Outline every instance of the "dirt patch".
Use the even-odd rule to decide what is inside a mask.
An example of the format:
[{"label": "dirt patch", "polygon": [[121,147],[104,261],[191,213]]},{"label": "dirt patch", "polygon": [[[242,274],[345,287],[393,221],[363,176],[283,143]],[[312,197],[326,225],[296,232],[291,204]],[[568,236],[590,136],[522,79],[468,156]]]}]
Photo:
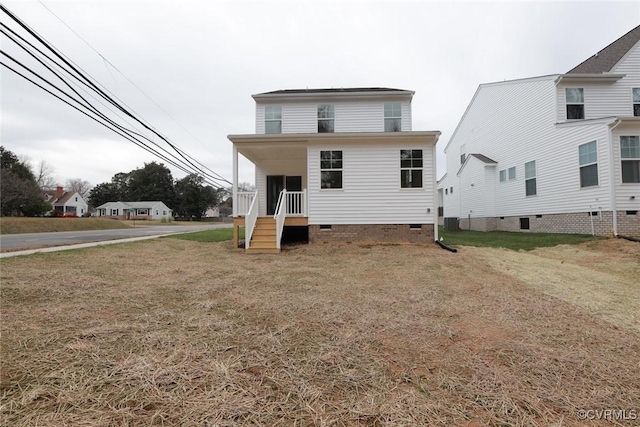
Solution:
[{"label": "dirt patch", "polygon": [[[463,249],[457,255],[429,246],[298,246],[279,255],[247,255],[230,249],[230,243],[201,243],[170,239],[2,260],[1,422],[5,425],[300,425],[371,426],[396,425],[585,425],[577,416],[578,409],[636,409],[640,400],[639,333],[610,324],[584,308],[552,296],[496,269],[491,258],[509,255]],[[631,425],[630,421],[594,421],[588,425]]]},{"label": "dirt patch", "polygon": [[587,310],[591,313],[619,326],[640,332],[640,253],[640,244],[618,239],[613,239],[605,241],[585,243],[580,245],[563,245],[551,248],[542,248],[527,252],[521,251],[517,252],[500,249],[484,248],[466,248],[464,249],[483,259],[496,269],[513,277],[525,284]]}]

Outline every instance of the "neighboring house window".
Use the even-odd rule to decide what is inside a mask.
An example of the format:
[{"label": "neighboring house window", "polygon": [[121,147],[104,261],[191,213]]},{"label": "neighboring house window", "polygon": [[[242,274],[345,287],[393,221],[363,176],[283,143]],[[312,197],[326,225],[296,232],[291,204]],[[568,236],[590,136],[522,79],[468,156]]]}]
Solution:
[{"label": "neighboring house window", "polygon": [[155,215],[158,215],[158,210],[156,210],[155,213]]},{"label": "neighboring house window", "polygon": [[282,106],[266,105],[265,108],[265,134],[278,134],[282,133]]},{"label": "neighboring house window", "polygon": [[333,133],[335,129],[335,121],[334,104],[325,104],[323,105],[318,105],[317,107],[318,129],[318,133]]},{"label": "neighboring house window", "polygon": [[423,150],[401,150],[400,155],[401,188],[422,188],[423,184],[422,176],[423,170]]},{"label": "neighboring house window", "polygon": [[640,136],[621,136],[620,141],[622,165],[622,183],[640,183]]},{"label": "neighboring house window", "polygon": [[75,202],[79,201],[78,200],[78,197],[75,197]]},{"label": "neighboring house window", "polygon": [[448,195],[448,188],[445,188],[445,195]]},{"label": "neighboring house window", "polygon": [[640,88],[633,88],[632,90],[633,104],[633,115],[637,117],[640,116]]},{"label": "neighboring house window", "polygon": [[461,165],[464,164],[464,163],[466,159],[466,154],[464,153],[460,155],[460,163]]},{"label": "neighboring house window", "polygon": [[515,180],[516,178],[516,168],[515,166],[508,169],[508,176],[509,180]]},{"label": "neighboring house window", "polygon": [[537,194],[536,171],[536,165],[534,160],[529,162],[525,163],[525,180],[526,196],[531,196]]},{"label": "neighboring house window", "polygon": [[500,182],[505,182],[507,179],[507,171],[506,169],[504,170],[500,170],[499,174],[500,180]]},{"label": "neighboring house window", "polygon": [[339,189],[343,187],[342,178],[342,170],[343,166],[342,159],[342,151],[321,151],[320,154],[321,160],[320,164],[321,174],[321,189],[331,189],[335,188]]},{"label": "neighboring house window", "polygon": [[167,215],[167,213],[164,209],[163,212],[163,216]]},{"label": "neighboring house window", "polygon": [[453,187],[450,187],[450,194],[453,194]]},{"label": "neighboring house window", "polygon": [[109,215],[118,215],[118,209],[111,209],[111,214]]},{"label": "neighboring house window", "polygon": [[568,120],[584,119],[584,93],[582,88],[565,88],[566,100],[566,115]]},{"label": "neighboring house window", "polygon": [[401,131],[401,103],[384,103],[384,132],[397,132]]},{"label": "neighboring house window", "polygon": [[597,141],[593,141],[579,146],[580,185],[582,187],[597,186],[598,184],[597,148]]},{"label": "neighboring house window", "polygon": [[460,164],[463,165],[466,159],[466,144],[462,144],[460,147]]}]

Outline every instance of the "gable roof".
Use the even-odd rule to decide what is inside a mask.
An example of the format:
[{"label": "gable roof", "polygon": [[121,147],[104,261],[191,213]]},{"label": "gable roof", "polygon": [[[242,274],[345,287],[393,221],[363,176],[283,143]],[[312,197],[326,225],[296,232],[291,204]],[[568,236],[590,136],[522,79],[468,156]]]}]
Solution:
[{"label": "gable roof", "polygon": [[114,205],[119,204],[126,208],[142,209],[147,208],[151,208],[159,204],[164,205],[168,210],[172,210],[161,201],[135,201],[131,202],[117,201],[112,202],[108,202],[101,205],[95,209],[105,209],[109,208]]},{"label": "gable roof", "polygon": [[567,74],[596,74],[610,72],[614,67],[633,47],[640,39],[640,25],[639,25],[597,53],[567,72]]},{"label": "gable roof", "polygon": [[68,191],[64,193],[61,197],[54,202],[54,204],[64,204],[72,198],[76,193],[76,191],[71,190],[73,191]]}]

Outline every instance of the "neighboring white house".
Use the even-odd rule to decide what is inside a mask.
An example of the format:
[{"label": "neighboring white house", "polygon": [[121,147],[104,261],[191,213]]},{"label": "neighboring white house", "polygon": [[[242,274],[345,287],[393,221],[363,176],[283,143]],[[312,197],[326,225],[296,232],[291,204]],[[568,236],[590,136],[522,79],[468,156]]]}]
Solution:
[{"label": "neighboring white house", "polygon": [[117,201],[119,202],[108,202],[96,208],[96,216],[100,217],[103,216],[121,219],[160,219],[172,217],[172,210],[167,207],[162,201],[147,201],[125,202]]},{"label": "neighboring white house", "polygon": [[53,207],[53,211],[57,211],[63,214],[82,216],[88,212],[88,205],[84,200],[80,194],[75,191],[64,191],[63,187],[59,186],[54,190],[44,191],[44,200],[50,203]]},{"label": "neighboring white house", "polygon": [[220,217],[220,214],[219,207],[209,207],[206,211],[204,217],[207,218],[216,218]]},{"label": "neighboring white house", "polygon": [[573,233],[618,234],[640,235],[640,75],[640,25],[565,74],[552,75],[480,85],[445,149],[448,173],[438,182],[438,191],[443,203],[445,222],[458,219],[462,229]]},{"label": "neighboring white house", "polygon": [[[414,91],[383,88],[350,88],[340,89],[283,90],[253,95],[256,105],[256,134],[227,136],[233,143],[233,202],[234,230],[245,224],[246,248],[255,251],[278,252],[284,226],[308,227],[308,242],[394,241],[421,242],[432,241],[436,236],[436,213],[435,147],[440,131],[411,131],[411,103]],[[255,165],[256,192],[238,191],[238,153]]]}]

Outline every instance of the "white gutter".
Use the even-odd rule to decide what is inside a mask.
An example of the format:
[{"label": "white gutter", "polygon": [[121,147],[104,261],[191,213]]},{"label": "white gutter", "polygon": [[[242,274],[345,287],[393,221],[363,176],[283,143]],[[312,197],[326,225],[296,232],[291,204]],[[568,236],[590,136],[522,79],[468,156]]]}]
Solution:
[{"label": "white gutter", "polygon": [[610,167],[610,192],[613,221],[612,223],[614,236],[618,237],[617,220],[616,198],[615,185],[616,185],[615,180],[614,149],[613,148],[614,143],[613,136],[613,129],[619,125],[622,121],[617,118],[614,122],[609,125],[609,145]]}]

